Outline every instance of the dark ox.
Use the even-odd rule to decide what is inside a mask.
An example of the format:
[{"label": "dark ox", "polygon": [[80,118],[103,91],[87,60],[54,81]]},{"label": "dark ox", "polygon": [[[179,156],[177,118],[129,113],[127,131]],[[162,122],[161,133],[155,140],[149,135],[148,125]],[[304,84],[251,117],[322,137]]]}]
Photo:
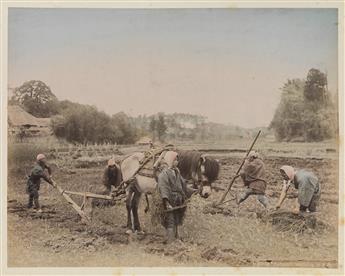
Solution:
[{"label": "dark ox", "polygon": [[[124,159],[121,164],[121,171],[124,182],[128,181],[126,202],[127,214],[127,232],[136,231],[141,231],[141,228],[138,215],[138,208],[142,193],[143,194],[150,194],[156,189],[157,183],[154,177],[144,174],[138,173],[133,180],[133,175],[140,166],[141,162],[145,158],[145,154],[139,152],[131,155]],[[217,161],[209,157],[204,157],[200,152],[194,151],[183,151],[179,152],[179,164],[178,166],[181,171],[182,176],[186,179],[192,179],[194,187],[198,189],[201,195],[206,198],[211,194],[211,183],[217,179],[219,171],[219,165]],[[153,168],[155,161],[151,160],[146,167]],[[161,160],[165,153],[164,151],[158,160]]]},{"label": "dark ox", "polygon": [[212,184],[218,177],[220,166],[218,161],[208,156],[204,156],[198,151],[179,151],[179,160],[178,167],[180,171],[182,176],[187,180],[193,180],[193,188],[198,189],[201,196],[207,198],[211,193],[212,188]]}]

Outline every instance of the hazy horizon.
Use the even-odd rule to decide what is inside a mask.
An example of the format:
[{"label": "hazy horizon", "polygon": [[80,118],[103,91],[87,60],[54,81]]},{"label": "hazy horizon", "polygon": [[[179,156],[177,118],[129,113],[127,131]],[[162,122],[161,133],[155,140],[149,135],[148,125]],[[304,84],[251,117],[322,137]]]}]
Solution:
[{"label": "hazy horizon", "polygon": [[12,89],[30,80],[40,80],[46,83],[59,100],[66,100],[93,105],[111,115],[121,111],[131,116],[150,115],[160,112],[171,114],[175,112],[202,115],[212,122],[236,125],[247,128],[268,126],[280,99],[280,88],[288,79],[305,78],[309,69],[316,68],[327,73],[330,92],[337,93],[338,40],[337,9],[141,9],[83,9],[9,8],[8,73],[8,84]]}]

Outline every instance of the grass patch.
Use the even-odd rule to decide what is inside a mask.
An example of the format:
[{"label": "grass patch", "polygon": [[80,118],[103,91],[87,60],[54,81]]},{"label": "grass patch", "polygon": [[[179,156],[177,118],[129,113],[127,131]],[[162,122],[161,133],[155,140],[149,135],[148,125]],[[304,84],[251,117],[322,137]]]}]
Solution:
[{"label": "grass patch", "polygon": [[36,156],[40,153],[47,153],[49,149],[46,145],[37,143],[12,143],[8,145],[8,169],[10,174],[22,174],[27,172],[36,160]]}]

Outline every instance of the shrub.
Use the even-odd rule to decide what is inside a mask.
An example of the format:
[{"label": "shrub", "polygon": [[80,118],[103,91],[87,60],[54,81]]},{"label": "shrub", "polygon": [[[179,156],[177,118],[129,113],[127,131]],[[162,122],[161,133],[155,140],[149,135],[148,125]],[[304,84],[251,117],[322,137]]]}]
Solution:
[{"label": "shrub", "polygon": [[29,174],[29,171],[36,160],[37,154],[42,153],[47,154],[49,149],[46,145],[35,143],[8,143],[8,170],[9,174]]},{"label": "shrub", "polygon": [[283,86],[282,91],[281,99],[270,126],[274,131],[277,140],[280,141],[285,140],[290,141],[293,137],[303,136],[304,128],[302,120],[304,106],[303,103],[303,91],[304,81],[297,79],[289,81]]},{"label": "shrub", "polygon": [[91,144],[110,143],[127,144],[134,143],[136,139],[136,134],[137,132],[130,119],[125,113],[121,112],[116,114],[111,117],[105,113],[99,111],[93,106],[75,104],[65,103],[61,114],[52,118],[52,127],[54,134],[58,137],[63,138],[70,142],[77,144]]}]

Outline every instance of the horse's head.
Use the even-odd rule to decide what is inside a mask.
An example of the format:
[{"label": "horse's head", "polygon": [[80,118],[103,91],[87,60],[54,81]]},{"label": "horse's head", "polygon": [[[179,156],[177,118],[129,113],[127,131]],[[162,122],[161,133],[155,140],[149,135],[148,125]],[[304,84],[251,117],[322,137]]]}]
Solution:
[{"label": "horse's head", "polygon": [[218,177],[220,167],[219,164],[218,160],[216,160],[210,157],[201,156],[200,159],[200,169],[201,177],[199,187],[199,192],[202,197],[207,198],[209,197],[212,191],[212,184]]}]

